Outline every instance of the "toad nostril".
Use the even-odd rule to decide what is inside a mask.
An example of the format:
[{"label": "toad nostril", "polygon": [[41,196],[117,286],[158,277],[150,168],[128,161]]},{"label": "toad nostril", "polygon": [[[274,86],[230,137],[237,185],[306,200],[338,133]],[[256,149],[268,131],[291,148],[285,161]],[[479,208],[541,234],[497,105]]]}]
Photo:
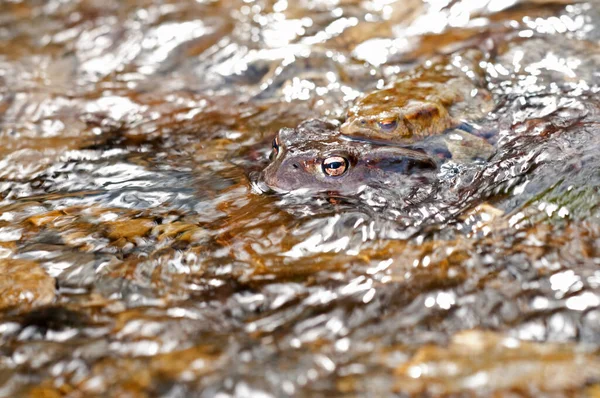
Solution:
[{"label": "toad nostril", "polygon": [[299,167],[299,165],[297,164],[293,164],[293,167],[296,169],[300,168]]}]

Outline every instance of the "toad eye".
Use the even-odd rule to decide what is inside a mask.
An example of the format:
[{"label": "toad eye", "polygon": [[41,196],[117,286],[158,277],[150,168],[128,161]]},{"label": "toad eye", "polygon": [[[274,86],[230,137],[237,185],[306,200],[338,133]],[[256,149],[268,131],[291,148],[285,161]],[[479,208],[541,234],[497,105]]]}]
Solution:
[{"label": "toad eye", "polygon": [[272,150],[269,158],[271,162],[272,161],[276,158],[279,153],[279,144],[277,138],[278,137],[275,137],[272,142]]},{"label": "toad eye", "polygon": [[328,176],[334,177],[338,177],[344,174],[347,170],[349,165],[348,160],[343,157],[339,156],[332,156],[325,159],[322,164],[322,169],[324,173]]},{"label": "toad eye", "polygon": [[395,119],[387,119],[380,121],[377,123],[380,129],[385,132],[391,132],[396,129],[396,128],[398,124],[397,119],[393,118]]}]

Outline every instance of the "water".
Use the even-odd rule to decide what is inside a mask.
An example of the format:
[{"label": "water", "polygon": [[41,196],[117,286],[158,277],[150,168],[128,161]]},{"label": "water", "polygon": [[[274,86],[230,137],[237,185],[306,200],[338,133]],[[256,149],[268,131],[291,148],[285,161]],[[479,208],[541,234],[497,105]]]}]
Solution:
[{"label": "water", "polygon": [[[0,2],[0,396],[160,396],[164,397],[375,396],[597,396],[600,390],[600,332],[599,119],[600,14],[598,2],[414,1],[298,1],[30,1]],[[314,117],[340,123],[353,101],[439,53],[451,53],[473,45],[489,49],[490,58],[481,65],[497,107],[479,125],[493,137],[497,153],[486,162],[444,166],[426,194],[408,202],[402,192],[375,184],[352,196],[258,193],[250,177],[266,166],[274,132]]]}]

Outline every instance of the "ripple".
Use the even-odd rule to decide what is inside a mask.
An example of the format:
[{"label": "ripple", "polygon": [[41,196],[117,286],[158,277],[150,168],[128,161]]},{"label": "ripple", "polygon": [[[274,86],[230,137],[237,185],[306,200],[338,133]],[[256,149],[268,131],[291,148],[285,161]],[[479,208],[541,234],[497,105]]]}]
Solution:
[{"label": "ripple", "polygon": [[[0,396],[108,395],[193,396],[486,395],[597,395],[600,304],[599,143],[598,8],[595,1],[394,1],[231,1],[179,2],[7,2],[0,17],[0,247],[0,340],[2,344]],[[256,175],[266,167],[272,137],[281,127],[294,128],[307,119],[330,120],[335,131],[358,99],[448,55],[457,69],[492,93],[495,108],[484,116],[460,125],[491,143],[495,153],[475,161],[443,160],[429,179],[410,181],[390,178],[357,182],[354,192],[314,192],[303,188],[287,193],[271,193]],[[460,55],[476,47],[483,57],[469,68]],[[423,142],[426,153],[440,143]]]}]

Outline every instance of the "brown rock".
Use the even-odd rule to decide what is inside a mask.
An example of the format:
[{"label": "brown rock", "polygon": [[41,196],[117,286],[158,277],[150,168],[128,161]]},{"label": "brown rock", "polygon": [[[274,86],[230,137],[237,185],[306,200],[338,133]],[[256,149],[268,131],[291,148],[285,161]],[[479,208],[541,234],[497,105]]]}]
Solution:
[{"label": "brown rock", "polygon": [[129,239],[137,237],[142,237],[146,235],[152,228],[155,224],[152,220],[148,219],[138,218],[140,219],[133,219],[125,221],[121,221],[113,223],[110,227],[108,236],[112,239],[118,239],[122,238]]},{"label": "brown rock", "polygon": [[45,272],[39,264],[33,261],[5,259],[0,259],[0,309],[5,309],[13,307],[25,309],[49,304],[55,299],[55,280]]}]

